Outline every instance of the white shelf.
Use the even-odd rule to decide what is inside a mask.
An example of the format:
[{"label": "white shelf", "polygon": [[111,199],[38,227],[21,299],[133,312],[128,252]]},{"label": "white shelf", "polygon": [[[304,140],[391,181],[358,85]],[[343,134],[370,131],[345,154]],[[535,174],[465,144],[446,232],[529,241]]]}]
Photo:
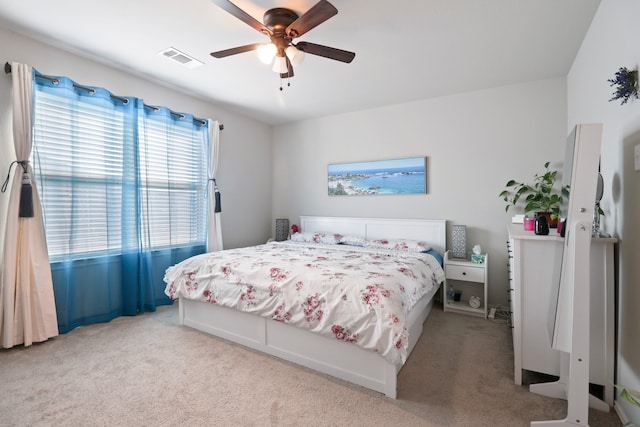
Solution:
[{"label": "white shelf", "polygon": [[459,301],[447,302],[445,299],[445,311],[459,311],[472,313],[481,316],[485,316],[485,312],[484,308],[473,308],[469,306],[468,302]]}]

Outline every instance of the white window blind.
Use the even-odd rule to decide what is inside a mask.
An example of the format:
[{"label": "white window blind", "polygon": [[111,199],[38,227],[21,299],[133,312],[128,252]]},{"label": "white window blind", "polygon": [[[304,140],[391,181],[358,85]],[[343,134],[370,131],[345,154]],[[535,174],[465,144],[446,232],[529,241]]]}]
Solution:
[{"label": "white window blind", "polygon": [[165,118],[144,118],[145,114],[135,120],[122,108],[118,108],[117,101],[100,103],[86,96],[69,99],[52,91],[41,91],[34,84],[34,147],[32,160],[43,208],[48,249],[52,261],[58,256],[67,255],[86,257],[132,249],[204,244],[206,233],[206,130],[194,130],[193,125],[175,125]]},{"label": "white window blind", "polygon": [[139,126],[139,161],[142,166],[140,170],[141,184],[140,209],[142,213],[141,230],[142,241],[150,247],[159,247],[193,242],[204,243],[206,234],[206,213],[207,209],[206,188],[206,157],[205,143],[202,138],[203,132],[194,132],[192,126],[181,126],[171,121],[159,120],[151,116]]}]

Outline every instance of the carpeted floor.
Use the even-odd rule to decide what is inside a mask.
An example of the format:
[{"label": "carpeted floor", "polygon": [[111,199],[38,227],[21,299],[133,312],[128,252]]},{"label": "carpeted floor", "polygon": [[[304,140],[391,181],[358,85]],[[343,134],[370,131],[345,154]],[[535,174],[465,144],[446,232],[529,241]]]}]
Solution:
[{"label": "carpeted floor", "polygon": [[[563,419],[566,415],[566,402],[529,393],[527,387],[513,384],[513,361],[510,328],[503,323],[447,312],[436,307],[425,324],[425,332],[400,374],[397,400],[244,348],[177,324],[177,304],[135,317],[121,317],[109,323],[82,327],[41,344],[0,351],[0,426],[413,426],[528,426],[532,420]],[[592,427],[621,426],[615,412],[605,413],[591,410],[589,422]]]}]

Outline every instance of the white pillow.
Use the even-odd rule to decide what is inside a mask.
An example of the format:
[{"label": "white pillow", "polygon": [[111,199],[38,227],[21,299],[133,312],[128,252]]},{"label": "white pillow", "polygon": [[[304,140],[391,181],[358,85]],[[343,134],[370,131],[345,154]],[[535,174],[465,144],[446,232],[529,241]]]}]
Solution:
[{"label": "white pillow", "polygon": [[425,252],[431,249],[431,245],[426,242],[408,239],[378,239],[374,240],[367,240],[365,244],[365,248],[382,249],[412,252]]},{"label": "white pillow", "polygon": [[304,232],[302,233],[296,233],[291,236],[291,240],[295,242],[317,243],[328,244],[338,244],[343,236],[339,234],[324,233],[320,232]]}]

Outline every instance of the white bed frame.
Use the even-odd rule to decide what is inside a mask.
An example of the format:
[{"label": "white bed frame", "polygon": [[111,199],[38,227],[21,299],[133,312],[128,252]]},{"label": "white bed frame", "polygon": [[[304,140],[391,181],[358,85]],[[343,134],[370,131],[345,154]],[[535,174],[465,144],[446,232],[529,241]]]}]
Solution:
[{"label": "white bed frame", "polygon": [[[391,398],[396,399],[397,376],[403,365],[394,365],[375,352],[363,349],[355,345],[335,340],[280,322],[210,303],[179,298],[179,319],[182,324],[315,370],[382,393]],[[327,232],[361,236],[369,239],[386,238],[402,238],[428,241],[442,255],[446,247],[446,220],[380,219],[335,217],[301,216],[301,232]],[[436,286],[429,294],[422,298],[408,316],[409,332],[409,355],[423,331],[423,325],[433,305],[433,297],[440,287]]]}]

